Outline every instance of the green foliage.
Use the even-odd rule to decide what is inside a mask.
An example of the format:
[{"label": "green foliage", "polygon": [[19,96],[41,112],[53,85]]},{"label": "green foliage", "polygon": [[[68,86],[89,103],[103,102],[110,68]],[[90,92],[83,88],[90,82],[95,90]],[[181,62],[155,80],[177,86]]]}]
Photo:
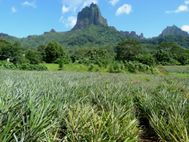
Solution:
[{"label": "green foliage", "polygon": [[185,48],[189,48],[189,40],[187,36],[183,36],[171,35],[166,35],[168,36],[161,37],[153,38],[147,41],[149,43],[155,44],[159,44],[163,42],[169,42],[176,43],[181,46]]},{"label": "green foliage", "polygon": [[139,72],[154,73],[155,73],[155,69],[152,67],[148,66],[148,65],[136,62],[126,62],[125,65],[128,71],[134,73]]},{"label": "green foliage", "polygon": [[179,64],[187,64],[189,55],[189,50],[181,48],[180,46],[174,43],[168,42],[164,42],[160,44],[158,50],[155,54],[156,61],[160,64],[165,65],[175,64],[174,65],[181,63]]},{"label": "green foliage", "polygon": [[38,49],[38,53],[39,51],[43,59],[46,63],[56,63],[60,61],[58,60],[62,60],[63,63],[69,63],[70,61],[70,59],[67,52],[66,51],[59,43],[55,42],[50,42],[45,46],[39,46]]},{"label": "green foliage", "polygon": [[126,68],[124,64],[120,62],[121,63],[117,62],[113,62],[115,63],[110,64],[108,71],[108,72],[113,73],[121,73],[126,71]]},{"label": "green foliage", "polygon": [[48,63],[53,63],[57,61],[57,59],[61,58],[62,57],[64,53],[63,54],[64,50],[63,52],[63,47],[59,44],[55,42],[50,42],[50,44],[49,42],[45,48],[45,61]]},{"label": "green foliage", "polygon": [[87,64],[88,65],[93,64],[101,66],[106,66],[114,60],[114,55],[113,51],[110,50],[112,49],[100,48],[78,48],[76,49],[71,49],[71,58],[73,63]]},{"label": "green foliage", "polygon": [[99,111],[94,109],[92,106],[88,105],[83,106],[81,105],[75,105],[77,106],[73,106],[69,109],[67,118],[65,120],[66,124],[68,127],[67,131],[68,135],[67,140],[70,141],[136,141],[137,137],[138,129],[136,128],[137,120],[132,120],[133,116],[131,115],[129,110],[127,111],[124,105],[122,108],[113,108],[113,110],[109,112],[102,112],[100,116],[98,113]]},{"label": "green foliage", "polygon": [[42,35],[38,36],[30,36],[21,40],[22,41],[22,45],[26,47],[37,47],[41,45],[45,45],[49,43],[50,41],[54,41],[60,43],[66,47],[92,47],[106,46],[111,46],[115,45],[125,39],[125,36],[123,35],[113,27],[108,27],[91,25],[83,29],[79,30],[75,30],[67,32],[47,32]]},{"label": "green foliage", "polygon": [[155,66],[156,62],[154,56],[151,54],[139,54],[136,56],[136,60],[141,63],[147,65],[151,66]]},{"label": "green foliage", "polygon": [[33,71],[31,70],[42,71],[47,70],[47,67],[43,65],[37,64],[30,64],[24,63],[26,64],[22,63],[24,64],[14,64],[10,62],[4,61],[0,61],[0,69],[4,69],[17,70],[29,70]]},{"label": "green foliage", "polygon": [[189,64],[189,50],[185,49],[174,43],[170,42],[163,42],[157,46],[148,44],[145,44],[135,40],[130,39],[120,43],[114,48],[110,46],[105,46],[97,48],[98,47],[88,48],[63,48],[59,43],[55,42],[49,42],[46,46],[42,45],[37,48],[37,50],[31,48],[27,49],[21,47],[20,43],[17,42],[13,44],[8,42],[4,40],[0,40],[0,60],[7,60],[15,64],[38,64],[42,62],[51,63],[55,63],[59,64],[59,68],[63,70],[63,65],[72,63],[75,64],[83,64],[83,66],[87,66],[87,70],[90,71],[108,70],[108,72],[128,72],[126,71],[133,72],[153,72],[155,65],[161,64],[162,65],[185,65]]},{"label": "green foliage", "polygon": [[[47,72],[42,72],[8,71],[0,70],[0,117],[0,140],[3,142],[25,141],[26,142],[43,142],[84,141],[89,142],[114,141],[127,142],[146,141],[150,138],[156,136],[153,141],[188,142],[189,138],[189,119],[188,84],[189,78],[180,79],[175,77],[167,76],[156,76],[148,74],[107,74],[91,73]],[[153,131],[154,135],[147,137],[143,140],[143,133],[149,134]]]},{"label": "green foliage", "polygon": [[171,64],[169,63],[173,60],[172,59],[170,52],[169,52],[165,50],[160,50],[156,52],[155,57],[158,63],[164,65]]},{"label": "green foliage", "polygon": [[140,98],[141,104],[139,108],[143,110],[143,114],[141,115],[146,116],[146,117],[149,121],[151,125],[162,141],[163,141],[184,142],[189,140],[188,133],[189,135],[188,123],[189,125],[188,116],[188,108],[189,106],[187,98],[189,96],[185,96],[185,94],[182,89],[178,87],[178,84],[174,84],[173,82],[169,81],[165,82],[154,90],[151,95],[145,95]]},{"label": "green foliage", "polygon": [[135,40],[129,40],[122,42],[118,44],[115,48],[116,55],[116,59],[120,61],[134,61],[136,57],[141,51],[141,45]]},{"label": "green foliage", "polygon": [[42,59],[44,62],[46,59],[46,54],[45,50],[46,46],[45,45],[41,45],[37,47],[37,51],[39,52]]},{"label": "green foliage", "polygon": [[43,65],[39,64],[17,64],[16,67],[17,69],[22,70],[30,70],[33,71],[31,70],[42,71],[47,71],[47,67]]},{"label": "green foliage", "polygon": [[64,61],[60,59],[60,60],[57,61],[59,66],[59,70],[63,70],[64,65]]},{"label": "green foliage", "polygon": [[58,71],[59,69],[59,65],[54,63],[53,64],[51,63],[52,64],[46,63],[41,64],[45,66],[46,66],[49,72],[50,71]]},{"label": "green foliage", "polygon": [[12,70],[16,69],[16,68],[15,64],[14,64],[10,62],[4,61],[0,61],[0,69],[12,69]]},{"label": "green foliage", "polygon": [[93,74],[83,74],[55,73],[42,72],[44,73],[32,72],[10,72],[0,71],[1,76],[0,77],[1,84],[0,85],[0,102],[1,110],[0,114],[3,119],[0,119],[0,138],[3,142],[24,141],[28,142],[33,141],[39,141],[43,142],[50,141],[59,141],[57,142],[66,141],[129,141],[134,142],[138,140],[139,130],[137,120],[134,116],[132,109],[132,99],[124,92],[127,90],[123,84],[123,86],[117,85],[115,86],[111,83],[106,83],[110,81],[108,78],[102,81],[101,76]]},{"label": "green foliage", "polygon": [[174,43],[170,42],[163,42],[157,46],[150,45],[148,44],[144,44],[140,43],[135,40],[127,40],[127,41],[119,43],[115,48],[116,58],[116,60],[125,62],[126,61],[133,61],[141,63],[147,65],[151,66],[155,66],[156,64],[169,65],[175,65],[181,63],[179,64],[185,65],[183,64],[188,64],[189,54],[189,50],[185,49]]},{"label": "green foliage", "polygon": [[27,51],[26,52],[25,57],[28,59],[30,64],[38,64],[42,62],[42,58],[40,53],[36,50],[32,49],[31,49]]},{"label": "green foliage", "polygon": [[71,64],[64,64],[64,71],[73,72],[88,72],[89,71],[89,67],[91,67],[84,64],[73,63]]},{"label": "green foliage", "polygon": [[88,71],[92,72],[96,72],[100,71],[100,67],[99,66],[94,64],[90,64],[88,68]]},{"label": "green foliage", "polygon": [[23,63],[27,62],[27,58],[26,60],[25,55],[23,49],[24,48],[21,48],[19,43],[17,43],[17,42],[13,44],[3,40],[0,40],[0,60],[4,60],[9,59],[11,62],[16,63]]},{"label": "green foliage", "polygon": [[185,65],[189,64],[189,54],[179,54],[177,58],[178,62],[180,62],[181,65]]},{"label": "green foliage", "polygon": [[136,62],[131,62],[131,61],[129,62],[123,62],[125,63],[119,62],[121,63],[117,62],[116,62],[112,64],[110,64],[108,71],[108,72],[113,73],[118,73],[129,72],[133,73],[140,72],[153,73],[157,72],[154,70],[156,69],[152,67],[145,64],[140,63]]},{"label": "green foliage", "polygon": [[164,70],[168,73],[182,73],[180,74],[184,73],[189,74],[189,66],[188,65],[186,66],[182,66],[178,65],[174,66],[176,65],[172,66],[163,66]]}]

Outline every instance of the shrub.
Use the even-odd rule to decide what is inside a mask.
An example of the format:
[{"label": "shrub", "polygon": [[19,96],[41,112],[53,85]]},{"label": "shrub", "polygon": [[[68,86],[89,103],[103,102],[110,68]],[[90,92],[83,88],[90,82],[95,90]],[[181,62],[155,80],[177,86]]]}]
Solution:
[{"label": "shrub", "polygon": [[88,71],[91,71],[94,72],[92,71],[96,72],[100,71],[100,67],[99,66],[94,64],[90,64],[88,67]]},{"label": "shrub", "polygon": [[35,64],[18,64],[16,65],[17,69],[24,70],[32,70],[30,71],[34,70],[39,71],[44,71],[48,70],[46,66],[38,64],[34,65]]},{"label": "shrub", "polygon": [[120,73],[125,71],[125,67],[123,63],[119,62],[121,63],[117,62],[113,62],[115,63],[110,64],[108,70],[108,72],[113,73]]},{"label": "shrub", "polygon": [[14,64],[10,62],[2,61],[0,63],[0,68],[5,69],[9,69],[14,70],[18,69],[19,70],[31,70],[42,71],[47,70],[47,67],[43,65],[37,64],[33,65],[35,64]]},{"label": "shrub", "polygon": [[5,69],[16,69],[16,68],[15,64],[14,64],[10,62],[4,61],[0,61],[0,68]]},{"label": "shrub", "polygon": [[144,72],[153,73],[154,69],[154,68],[144,64],[136,62],[125,62],[125,66],[128,70],[128,71],[133,73],[138,72]]},{"label": "shrub", "polygon": [[41,56],[39,51],[32,49],[31,51],[31,49],[27,51],[25,56],[26,58],[27,59],[28,59],[30,64],[38,64],[42,62],[42,56]]},{"label": "shrub", "polygon": [[177,59],[180,63],[181,65],[185,65],[189,64],[189,60],[188,56],[184,55],[180,55]]},{"label": "shrub", "polygon": [[136,58],[137,61],[143,64],[150,66],[154,66],[156,64],[155,61],[155,57],[154,59],[153,55],[149,54],[139,54]]}]

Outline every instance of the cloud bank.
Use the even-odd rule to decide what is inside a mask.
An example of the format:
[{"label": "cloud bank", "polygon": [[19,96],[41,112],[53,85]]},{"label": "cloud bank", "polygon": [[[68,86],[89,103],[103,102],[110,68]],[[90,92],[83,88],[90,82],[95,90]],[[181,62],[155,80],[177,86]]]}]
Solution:
[{"label": "cloud bank", "polygon": [[117,9],[116,14],[118,16],[124,14],[130,14],[132,11],[132,6],[129,4],[125,4],[123,5]]}]

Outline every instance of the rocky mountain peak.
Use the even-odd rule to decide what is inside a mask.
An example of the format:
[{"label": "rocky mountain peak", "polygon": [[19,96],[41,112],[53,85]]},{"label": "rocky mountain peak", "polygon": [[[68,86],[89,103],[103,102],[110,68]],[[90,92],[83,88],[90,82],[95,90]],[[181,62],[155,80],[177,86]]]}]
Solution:
[{"label": "rocky mountain peak", "polygon": [[163,30],[163,32],[159,35],[163,37],[165,36],[169,36],[171,35],[178,36],[189,36],[189,34],[186,32],[182,30],[178,27],[174,25],[173,26],[169,26]]},{"label": "rocky mountain peak", "polygon": [[77,18],[77,22],[73,29],[71,30],[83,29],[89,26],[90,25],[104,26],[108,26],[107,21],[104,17],[102,17],[100,10],[97,4],[92,3],[89,7],[86,7],[81,10],[81,12],[79,12]]}]

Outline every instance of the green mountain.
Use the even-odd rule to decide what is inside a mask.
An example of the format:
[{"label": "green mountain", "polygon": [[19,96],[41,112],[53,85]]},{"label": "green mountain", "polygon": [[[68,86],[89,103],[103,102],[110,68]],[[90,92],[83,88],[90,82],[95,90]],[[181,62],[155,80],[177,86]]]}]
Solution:
[{"label": "green mountain", "polygon": [[126,39],[125,38],[122,34],[113,28],[109,27],[105,27],[92,25],[88,25],[85,29],[80,29],[72,31],[64,32],[47,32],[42,35],[38,36],[29,36],[26,38],[21,39],[22,44],[25,46],[29,47],[29,46],[33,47],[37,47],[36,46],[48,43],[50,41],[56,41],[63,45],[67,47],[79,47],[94,46],[92,47],[99,46],[114,45],[122,40]]},{"label": "green mountain", "polygon": [[187,32],[183,31],[179,28],[177,26],[173,25],[174,26],[169,26],[163,30],[161,34],[157,37],[156,37],[149,39],[144,40],[144,42],[154,44],[159,44],[163,42],[172,42],[176,43],[181,46],[185,48],[188,48],[189,50],[189,34]]},{"label": "green mountain", "polygon": [[164,29],[160,35],[160,37],[173,36],[171,35],[178,36],[189,37],[189,34],[187,32],[183,31],[179,28],[177,26],[173,25],[174,26],[168,26],[168,27]]},{"label": "green mountain", "polygon": [[20,40],[17,38],[4,33],[0,33],[0,39],[1,39],[11,42],[15,42]]},{"label": "green mountain", "polygon": [[71,31],[65,32],[57,32],[54,30],[49,31],[51,32],[46,32],[42,35],[39,35],[29,36],[26,38],[21,39],[23,46],[30,47],[34,47],[39,46],[39,45],[48,43],[50,41],[56,41],[60,43],[66,47],[88,47],[94,46],[92,47],[101,46],[112,46],[118,43],[123,40],[127,39],[128,38],[132,38],[139,39],[144,37],[140,35],[139,37],[135,32],[128,32],[118,31],[113,27],[108,26],[107,21],[101,14],[100,10],[97,5],[92,3],[89,7],[86,7],[81,10],[82,11],[78,13],[77,19],[77,23],[76,24]]},{"label": "green mountain", "polygon": [[51,41],[55,41],[60,43],[61,44],[66,47],[94,47],[113,46],[120,42],[121,41],[128,39],[135,39],[143,41],[144,43],[151,44],[159,44],[163,42],[174,42],[180,45],[185,48],[189,48],[189,35],[188,33],[183,31],[179,28],[174,25],[169,27],[165,28],[159,36],[149,39],[145,39],[143,35],[144,34],[137,35],[136,32],[132,31],[131,32],[125,31],[120,31],[116,30],[116,28],[109,26],[108,25],[107,21],[101,14],[99,7],[95,4],[92,3],[89,7],[84,8],[78,13],[76,25],[72,28],[72,30],[65,32],[57,32],[53,29],[41,35],[32,35],[25,38],[20,39],[6,34],[0,33],[0,39],[4,39],[12,42],[19,41],[20,41],[22,46],[25,47],[37,47],[37,46],[46,44]]}]

